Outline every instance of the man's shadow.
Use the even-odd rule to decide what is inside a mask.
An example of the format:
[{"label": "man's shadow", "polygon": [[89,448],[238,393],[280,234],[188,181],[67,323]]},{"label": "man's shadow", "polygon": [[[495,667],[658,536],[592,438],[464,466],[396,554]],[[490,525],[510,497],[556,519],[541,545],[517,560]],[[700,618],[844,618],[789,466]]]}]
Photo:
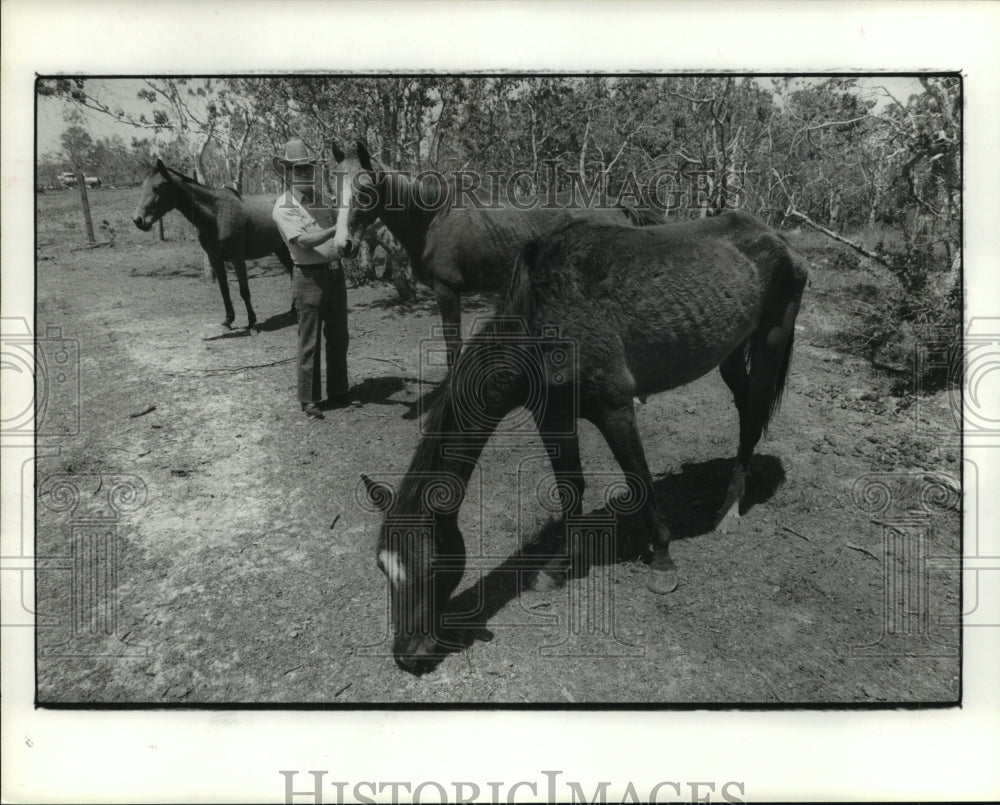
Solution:
[{"label": "man's shadow", "polygon": [[[529,575],[542,567],[552,556],[565,555],[565,520],[552,518],[503,562],[452,599],[445,614],[439,649],[439,658],[471,648],[477,640],[488,641],[494,637],[488,628],[489,621],[527,588]],[[714,531],[716,513],[723,503],[733,458],[718,458],[702,462],[684,464],[679,473],[671,474],[654,481],[654,491],[674,541],[705,537]],[[641,513],[616,514],[604,506],[584,516],[588,522],[615,522],[613,551],[599,550],[572,577],[584,577],[592,567],[643,559],[648,560],[648,535]],[[750,476],[742,512],[749,512],[757,505],[770,500],[784,481],[785,475],[780,459],[770,455],[754,455],[750,463]]]}]

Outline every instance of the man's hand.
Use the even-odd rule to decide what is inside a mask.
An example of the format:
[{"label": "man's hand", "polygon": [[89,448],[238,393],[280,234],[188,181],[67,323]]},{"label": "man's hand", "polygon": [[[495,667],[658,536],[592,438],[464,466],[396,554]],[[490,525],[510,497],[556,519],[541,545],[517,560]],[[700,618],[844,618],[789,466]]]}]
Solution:
[{"label": "man's hand", "polygon": [[315,248],[328,240],[334,236],[336,232],[336,225],[323,229],[317,232],[300,235],[293,239],[292,242],[304,248]]}]

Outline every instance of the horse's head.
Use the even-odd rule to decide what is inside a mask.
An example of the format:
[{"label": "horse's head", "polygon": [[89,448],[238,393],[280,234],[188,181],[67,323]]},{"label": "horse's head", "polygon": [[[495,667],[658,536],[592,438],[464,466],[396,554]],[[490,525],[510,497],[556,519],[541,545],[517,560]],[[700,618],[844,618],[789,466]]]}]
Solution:
[{"label": "horse's head", "polygon": [[[362,475],[369,502],[385,514],[377,545],[377,565],[388,580],[393,631],[393,655],[398,667],[417,676],[435,667],[444,654],[440,634],[441,619],[452,593],[462,578],[465,562],[464,542],[457,525],[457,507],[453,506],[455,485],[446,477],[439,482],[433,480],[425,484],[419,497],[423,504],[410,506],[403,504],[389,488]],[[405,515],[404,510],[411,508],[419,513]],[[442,546],[448,546],[446,556],[442,551]]]},{"label": "horse's head", "polygon": [[142,231],[149,231],[155,222],[176,206],[177,201],[174,186],[174,181],[164,163],[158,159],[155,165],[147,175],[142,185],[140,198],[132,220],[135,225]]},{"label": "horse's head", "polygon": [[386,172],[371,157],[365,144],[360,140],[346,153],[333,143],[332,152],[337,164],[331,170],[331,178],[337,203],[336,232],[333,244],[343,256],[351,257],[356,253],[365,229],[378,218],[382,211],[385,188]]}]

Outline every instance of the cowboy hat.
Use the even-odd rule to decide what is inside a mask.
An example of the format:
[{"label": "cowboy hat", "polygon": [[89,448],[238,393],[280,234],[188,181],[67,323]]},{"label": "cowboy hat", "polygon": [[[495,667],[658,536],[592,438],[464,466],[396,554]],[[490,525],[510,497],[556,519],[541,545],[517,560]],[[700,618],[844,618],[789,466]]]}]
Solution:
[{"label": "cowboy hat", "polygon": [[293,138],[284,145],[284,158],[276,155],[273,158],[273,167],[280,173],[289,167],[306,164],[311,165],[321,165],[326,161],[312,156],[303,140],[299,138]]}]

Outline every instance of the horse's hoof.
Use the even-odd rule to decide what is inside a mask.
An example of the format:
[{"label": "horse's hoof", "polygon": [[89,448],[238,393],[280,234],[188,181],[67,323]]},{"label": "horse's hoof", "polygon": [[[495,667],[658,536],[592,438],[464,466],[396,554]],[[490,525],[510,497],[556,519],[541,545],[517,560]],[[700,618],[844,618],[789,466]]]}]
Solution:
[{"label": "horse's hoof", "polygon": [[529,584],[530,588],[538,592],[548,592],[560,588],[566,581],[566,572],[545,570],[539,570],[533,574],[529,580]]},{"label": "horse's hoof", "polygon": [[672,592],[677,588],[679,581],[679,577],[676,567],[672,566],[664,568],[650,567],[646,582],[647,589],[656,594],[664,594]]},{"label": "horse's hoof", "polygon": [[222,322],[221,326],[225,329],[230,330],[232,329],[232,320],[227,320]]}]

